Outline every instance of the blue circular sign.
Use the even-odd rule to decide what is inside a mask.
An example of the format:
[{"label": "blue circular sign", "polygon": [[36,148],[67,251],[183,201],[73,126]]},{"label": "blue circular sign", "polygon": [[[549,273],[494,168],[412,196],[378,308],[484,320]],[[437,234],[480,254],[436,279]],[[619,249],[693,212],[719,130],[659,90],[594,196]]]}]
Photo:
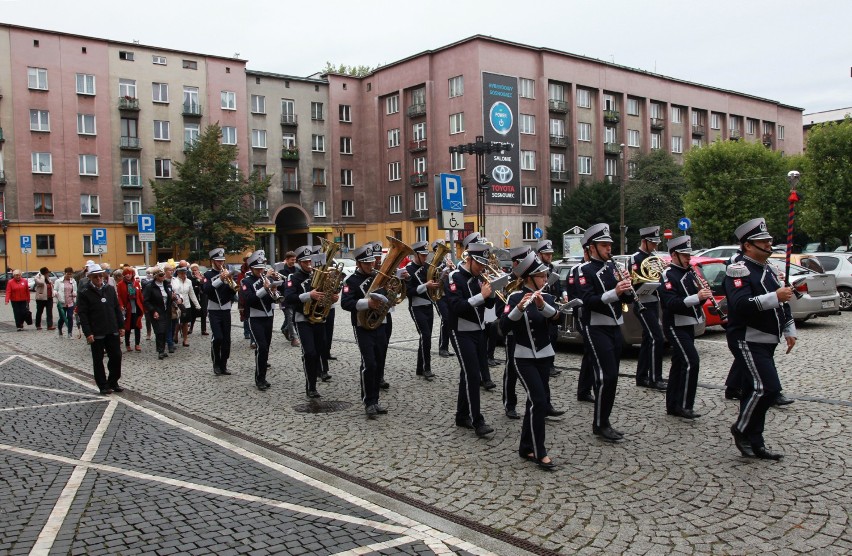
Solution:
[{"label": "blue circular sign", "polygon": [[513,115],[509,106],[505,102],[499,101],[493,104],[489,112],[489,120],[492,127],[496,132],[502,135],[508,134],[513,125]]},{"label": "blue circular sign", "polygon": [[536,239],[540,239],[543,235],[543,231],[539,228],[535,228],[533,234],[534,238]]},{"label": "blue circular sign", "polygon": [[691,222],[688,218],[684,217],[678,221],[678,227],[681,231],[685,231],[689,229],[691,226]]}]

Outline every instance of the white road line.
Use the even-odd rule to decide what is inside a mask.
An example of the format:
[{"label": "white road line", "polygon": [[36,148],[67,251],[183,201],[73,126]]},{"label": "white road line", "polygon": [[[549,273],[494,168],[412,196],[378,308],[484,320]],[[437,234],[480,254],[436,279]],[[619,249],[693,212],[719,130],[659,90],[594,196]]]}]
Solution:
[{"label": "white road line", "polygon": [[44,404],[28,406],[22,406],[7,408],[0,408],[0,412],[32,409],[56,407],[61,406],[105,402],[110,401],[106,398],[101,399],[96,399],[68,402],[64,402],[49,404]]},{"label": "white road line", "polygon": [[419,539],[407,536],[403,536],[398,538],[359,547],[354,549],[333,553],[329,556],[358,556],[375,552],[382,550],[416,542]]},{"label": "white road line", "polygon": [[712,340],[708,340],[699,338],[696,338],[695,341],[703,342],[708,343],[722,344],[727,345],[727,341]]},{"label": "white road line", "polygon": [[[50,551],[82,482],[87,472],[87,465],[77,465],[57,501],[45,525],[30,552],[31,555],[47,555]],[[114,400],[109,403],[97,427],[92,435],[84,453],[79,461],[87,463],[93,459],[97,452],[104,434],[110,423],[118,402]]]},{"label": "white road line", "polygon": [[1,366],[14,359],[18,355],[11,355],[2,361],[0,361],[0,366]]},{"label": "white road line", "polygon": [[62,394],[92,398],[98,397],[98,395],[70,391],[38,386],[26,385],[4,382],[0,382],[0,386],[16,388],[36,390],[46,392]]}]

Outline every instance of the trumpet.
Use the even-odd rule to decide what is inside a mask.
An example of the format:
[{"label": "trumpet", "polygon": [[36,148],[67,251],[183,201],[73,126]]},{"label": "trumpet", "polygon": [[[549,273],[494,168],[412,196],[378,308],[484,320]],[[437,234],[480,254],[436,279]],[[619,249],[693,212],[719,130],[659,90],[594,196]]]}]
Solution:
[{"label": "trumpet", "polygon": [[[705,288],[710,289],[708,282],[690,265],[689,270],[692,276],[696,288],[700,290]],[[727,320],[727,315],[723,310],[713,295],[711,290],[710,302],[714,310],[719,316],[721,320]]]},{"label": "trumpet", "polygon": [[222,271],[220,273],[220,279],[231,289],[235,292],[239,291],[239,286],[233,278],[229,270],[223,267]]},{"label": "trumpet", "polygon": [[284,297],[278,290],[277,283],[283,282],[283,277],[272,268],[268,268],[262,276],[263,286],[269,293],[273,302],[278,302]]},{"label": "trumpet", "polygon": [[[615,276],[618,281],[630,280],[630,275],[622,263],[615,261]],[[631,282],[631,284],[629,292],[634,298],[639,312],[642,312],[646,309],[639,299]],[[626,313],[629,309],[626,303],[622,303],[622,311]]]}]

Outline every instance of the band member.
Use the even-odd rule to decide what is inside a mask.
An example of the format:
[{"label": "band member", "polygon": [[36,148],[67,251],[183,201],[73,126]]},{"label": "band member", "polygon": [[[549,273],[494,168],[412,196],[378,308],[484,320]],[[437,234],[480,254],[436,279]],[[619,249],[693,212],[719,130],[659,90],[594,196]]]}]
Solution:
[{"label": "band member", "polygon": [[[505,320],[501,318],[500,327],[505,339],[506,353],[506,360],[504,365],[502,401],[506,416],[511,419],[520,419],[520,415],[516,412],[517,399],[516,390],[516,386],[518,378],[514,357],[515,340],[512,327],[504,327]],[[529,246],[522,246],[508,250],[512,261],[513,273],[520,262],[524,260],[531,250]]]},{"label": "band member", "polygon": [[237,284],[225,266],[225,248],[215,248],[209,252],[212,268],[203,275],[202,287],[207,297],[207,314],[209,319],[212,336],[211,347],[211,357],[214,375],[230,375],[227,366],[231,349],[231,308],[236,294],[233,287],[228,284]]},{"label": "band member", "polygon": [[774,360],[774,352],[782,337],[786,339],[787,353],[796,345],[796,328],[787,302],[793,297],[792,289],[781,284],[772,266],[766,263],[771,254],[772,237],[768,232],[764,218],[755,218],[738,227],[735,234],[742,247],[743,260],[728,266],[723,284],[727,299],[729,312],[726,332],[729,348],[737,361],[748,374],[748,380],[742,380],[743,390],[739,416],[731,431],[736,445],[743,456],[774,460],[781,459],[782,455],[766,450],[763,435],[766,412],[782,389]]},{"label": "band member", "polygon": [[269,351],[272,337],[274,310],[277,299],[277,288],[282,285],[283,281],[268,277],[266,270],[267,261],[263,250],[257,250],[246,259],[251,272],[241,281],[241,290],[245,298],[247,314],[252,341],[256,345],[255,352],[255,385],[261,391],[265,391],[271,386],[266,379]]},{"label": "band member", "polygon": [[582,319],[588,340],[585,348],[591,351],[594,374],[595,402],[593,433],[606,441],[615,442],[622,439],[623,435],[611,426],[610,417],[615,397],[622,344],[622,336],[619,328],[623,321],[621,304],[633,302],[632,287],[629,278],[621,279],[611,259],[612,240],[607,223],[599,223],[588,228],[582,239],[583,248],[588,252],[590,260],[581,267],[577,288],[583,303]]},{"label": "band member", "polygon": [[[536,245],[535,250],[539,258],[548,270],[548,275],[554,273],[554,266],[552,262],[554,252],[551,240],[541,240]],[[567,302],[567,295],[560,280],[546,286],[544,292],[548,293],[561,302]],[[548,323],[551,343],[555,345],[558,338],[558,324],[560,316],[558,312]],[[550,376],[554,377],[561,373],[554,365],[550,370]]]},{"label": "band member", "polygon": [[[302,359],[305,376],[305,385],[306,395],[312,399],[321,397],[316,388],[317,381],[322,369],[321,357],[325,350],[326,338],[326,332],[324,322],[311,323],[306,312],[306,305],[311,299],[315,302],[321,301],[325,294],[320,291],[313,289],[312,282],[313,262],[313,252],[311,246],[301,246],[294,252],[297,263],[296,271],[288,277],[287,285],[284,295],[286,304],[293,312],[298,335],[301,340]],[[332,303],[337,301],[337,295],[333,295]]]},{"label": "band member", "polygon": [[484,333],[484,312],[486,307],[493,306],[495,302],[493,289],[482,275],[488,263],[490,249],[486,244],[472,242],[467,244],[467,256],[464,262],[446,278],[444,283],[445,291],[444,297],[447,301],[451,342],[456,352],[461,367],[455,421],[457,426],[475,430],[477,436],[483,437],[493,433],[494,429],[486,424],[480,409],[479,385],[483,370],[487,373],[486,341]]},{"label": "band member", "polygon": [[[662,377],[662,362],[664,350],[664,341],[662,331],[660,327],[659,304],[659,294],[656,290],[652,293],[640,295],[638,300],[644,307],[644,311],[639,311],[637,307],[633,307],[643,330],[636,372],[636,386],[646,387],[659,390],[666,390],[666,384]],[[638,273],[642,263],[645,259],[653,255],[660,241],[659,232],[660,226],[654,226],[639,229],[641,241],[639,248],[630,258],[630,266],[633,271]]]},{"label": "band member", "polygon": [[361,395],[367,417],[373,420],[379,414],[387,414],[387,409],[379,403],[379,383],[388,345],[388,337],[384,322],[372,330],[358,325],[358,312],[368,310],[380,310],[388,300],[379,291],[370,296],[366,295],[376,275],[374,271],[374,261],[375,257],[372,244],[367,244],[354,251],[353,255],[356,262],[356,271],[345,280],[340,306],[351,313],[351,320],[359,350],[361,354],[360,379]]},{"label": "band member", "polygon": [[[595,400],[592,391],[594,383],[594,373],[591,358],[591,351],[584,348],[578,377],[577,396],[577,401],[594,403]],[[579,293],[577,288],[583,265],[589,262],[589,256],[588,251],[584,250],[583,257],[583,262],[574,266],[571,270],[568,279],[567,290],[570,299],[580,299]],[[589,345],[586,331],[582,319],[583,306],[575,307],[573,318],[577,325],[578,331],[581,335],[583,339],[584,347]]]},{"label": "band member", "polygon": [[413,320],[419,336],[416,370],[416,375],[431,381],[434,377],[431,367],[431,339],[434,317],[433,302],[429,294],[444,286],[438,279],[429,281],[426,277],[429,266],[426,262],[429,251],[429,243],[425,241],[420,241],[411,245],[414,252],[412,256],[413,260],[407,265],[406,270],[410,277],[407,283],[406,293],[409,303],[409,311]]},{"label": "band member", "polygon": [[699,372],[699,356],[694,345],[694,329],[696,325],[704,322],[703,302],[712,295],[710,289],[703,286],[694,270],[690,265],[691,242],[689,236],[680,236],[668,242],[667,247],[671,256],[671,264],[663,272],[660,279],[661,285],[660,292],[663,308],[663,326],[672,351],[672,362],[666,395],[667,414],[693,420],[701,415],[693,411]]},{"label": "band member", "polygon": [[[334,324],[336,312],[333,306],[329,312],[328,316],[323,326],[325,333],[325,342],[324,349],[320,354],[320,359],[321,365],[319,377],[324,382],[330,381],[332,378],[329,371],[329,360],[336,360],[336,357],[332,356],[330,352],[333,338],[334,328]],[[316,245],[311,248],[316,263],[322,250],[322,245]]]},{"label": "band member", "polygon": [[[439,340],[439,357],[451,357],[455,354],[449,352],[449,342],[448,315],[448,311],[445,298],[442,296],[440,300],[434,303],[435,308],[437,309],[440,317]],[[443,275],[455,269],[455,266],[452,260],[448,260],[443,263],[442,274]],[[439,243],[443,243],[443,240],[435,240],[431,246],[433,251],[436,250]]]},{"label": "band member", "polygon": [[[299,347],[299,341],[296,330],[293,309],[284,302],[282,308],[284,316],[281,331],[293,347]],[[296,256],[294,251],[288,251],[285,255],[283,263],[277,263],[275,266],[278,273],[286,279],[296,272]]]},{"label": "band member", "polygon": [[519,379],[527,394],[526,407],[523,421],[519,451],[520,457],[535,462],[544,469],[551,469],[556,466],[547,454],[545,443],[545,418],[549,410],[549,391],[547,385],[555,352],[551,343],[548,321],[558,313],[553,296],[543,292],[547,285],[548,267],[531,251],[513,270],[514,275],[525,280],[521,290],[513,293],[508,297],[501,324],[503,330],[512,330],[515,341],[514,357]]}]

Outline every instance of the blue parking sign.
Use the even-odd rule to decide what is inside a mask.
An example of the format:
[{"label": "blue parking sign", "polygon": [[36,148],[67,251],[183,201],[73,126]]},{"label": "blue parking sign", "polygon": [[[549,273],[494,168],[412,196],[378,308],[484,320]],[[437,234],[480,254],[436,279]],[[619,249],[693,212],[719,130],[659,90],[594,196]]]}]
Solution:
[{"label": "blue parking sign", "polygon": [[461,177],[459,175],[442,173],[440,176],[440,186],[441,210],[448,212],[463,212],[463,198]]},{"label": "blue parking sign", "polygon": [[107,232],[106,228],[92,228],[92,246],[107,246]]},{"label": "blue parking sign", "polygon": [[33,236],[26,235],[24,236],[20,236],[20,245],[21,249],[31,249],[32,247],[31,241],[32,237]]}]

